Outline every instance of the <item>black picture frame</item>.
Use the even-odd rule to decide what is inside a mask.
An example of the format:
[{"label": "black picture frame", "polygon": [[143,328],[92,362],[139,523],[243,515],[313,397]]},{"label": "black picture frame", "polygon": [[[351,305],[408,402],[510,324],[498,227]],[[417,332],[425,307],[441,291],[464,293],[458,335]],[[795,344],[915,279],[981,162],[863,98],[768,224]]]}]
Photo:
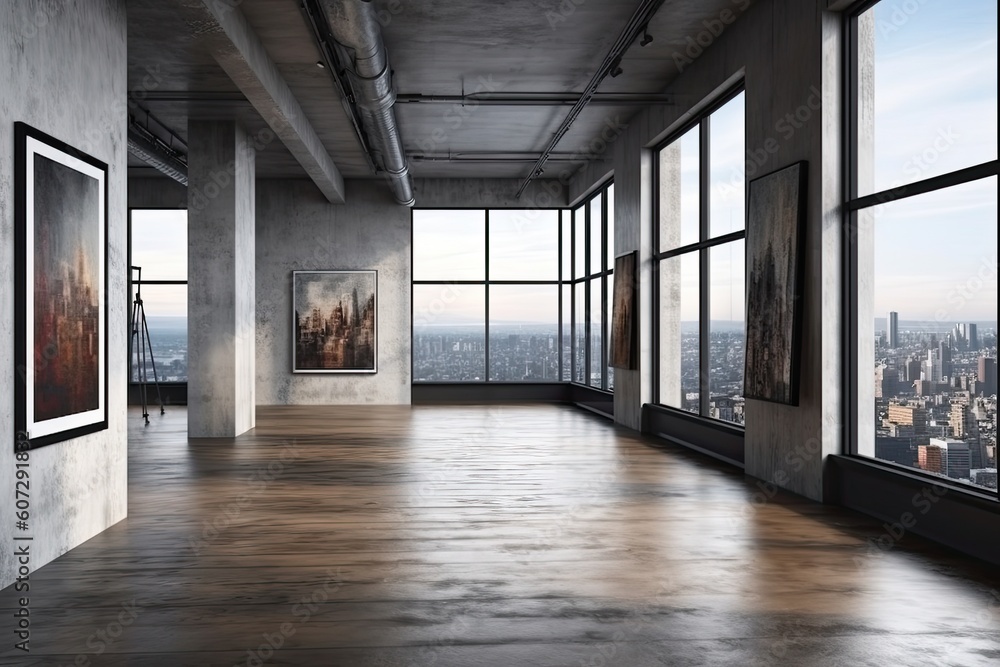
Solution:
[{"label": "black picture frame", "polygon": [[610,366],[621,369],[633,370],[637,368],[638,327],[637,318],[637,265],[638,251],[633,251],[615,258],[613,278],[613,294],[610,351],[611,355]]},{"label": "black picture frame", "polygon": [[800,161],[750,181],[747,206],[746,243],[747,273],[747,330],[744,393],[745,398],[796,406],[799,402],[802,315],[803,265],[807,194],[807,161]]},{"label": "black picture frame", "polygon": [[[376,270],[319,270],[315,271],[293,271],[292,306],[292,373],[377,373],[378,279]],[[320,322],[310,322],[318,316]]]},{"label": "black picture frame", "polygon": [[26,451],[108,429],[108,164],[23,122],[15,122],[15,268],[15,451]]}]

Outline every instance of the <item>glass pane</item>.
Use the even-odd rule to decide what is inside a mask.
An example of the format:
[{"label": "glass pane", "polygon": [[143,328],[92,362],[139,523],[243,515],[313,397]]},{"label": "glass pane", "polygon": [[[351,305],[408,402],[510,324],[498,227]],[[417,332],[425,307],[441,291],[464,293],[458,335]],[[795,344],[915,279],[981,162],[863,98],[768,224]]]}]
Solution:
[{"label": "glass pane", "polygon": [[590,375],[589,384],[594,387],[601,387],[603,374],[602,348],[603,349],[602,309],[601,278],[596,278],[588,281],[590,293]]},{"label": "glass pane", "polygon": [[562,285],[562,292],[562,381],[572,381],[572,328],[571,324],[572,290],[572,285]]},{"label": "glass pane", "polygon": [[489,268],[491,280],[558,280],[558,210],[490,210],[489,215],[489,242],[490,263]]},{"label": "glass pane", "polygon": [[590,262],[588,270],[591,274],[595,274],[603,270],[604,264],[604,252],[602,243],[603,237],[602,223],[603,219],[603,192],[592,199],[590,203]]},{"label": "glass pane", "polygon": [[[872,264],[874,321],[867,323],[870,344],[874,350],[874,368],[861,369],[859,377],[868,384],[868,397],[874,396],[874,456],[992,489],[996,489],[996,422],[997,286],[996,259],[997,235],[997,181],[995,177],[894,202],[879,208],[874,219],[873,248],[861,259]],[[897,320],[896,345],[892,348],[882,334],[887,328],[886,317],[891,311]]]},{"label": "glass pane", "polygon": [[[142,285],[141,295],[149,336],[149,346],[140,345],[140,340],[134,337],[131,341],[130,382],[136,382],[141,359],[138,355],[140,348],[145,348],[145,368],[148,381],[154,381],[153,365],[155,361],[156,378],[162,382],[187,382],[188,372],[187,306],[188,297],[186,285]],[[133,285],[133,300],[130,312],[130,321],[134,323],[137,313],[134,302],[136,289]],[[130,324],[130,332],[138,331],[138,327]]]},{"label": "glass pane", "polygon": [[660,151],[659,176],[659,250],[663,251],[698,242],[700,238],[699,165],[700,127],[696,126]]},{"label": "glass pane", "polygon": [[485,377],[485,287],[480,285],[413,285],[413,381],[482,381]]},{"label": "glass pane", "polygon": [[485,280],[485,210],[414,210],[413,215],[413,280]]},{"label": "glass pane", "polygon": [[586,283],[582,282],[574,285],[574,306],[573,343],[574,347],[573,352],[573,382],[584,383],[586,376],[586,331],[584,322],[586,317],[585,302]]},{"label": "glass pane", "polygon": [[[710,236],[714,237],[744,229],[745,175],[749,172],[746,165],[745,120],[745,94],[741,93],[710,115]],[[762,168],[760,175],[767,173]]]},{"label": "glass pane", "polygon": [[700,302],[699,253],[695,251],[664,260],[660,263],[659,346],[659,403],[699,414],[700,378]]},{"label": "glass pane", "polygon": [[[882,191],[997,158],[997,3],[984,1],[922,0],[909,11],[894,2],[881,2],[858,17],[859,62],[858,117],[858,183],[860,196]],[[814,95],[796,114],[795,122],[800,125],[818,110],[819,99]]]},{"label": "glass pane", "polygon": [[142,280],[186,280],[188,261],[187,234],[187,210],[155,210],[133,209],[131,213],[131,222],[132,266],[142,267]]},{"label": "glass pane", "polygon": [[614,214],[614,207],[615,203],[614,196],[614,185],[610,184],[607,190],[607,248],[607,261],[606,268],[610,271],[614,266],[615,251]]},{"label": "glass pane", "polygon": [[582,277],[586,275],[586,256],[585,252],[586,226],[586,214],[584,206],[574,210],[574,267],[573,272],[574,278]]},{"label": "glass pane", "polygon": [[710,348],[710,390],[709,417],[739,424],[744,424],[743,376],[744,372],[745,329],[745,242],[740,240],[709,249],[710,275],[710,297],[711,323],[709,336]]},{"label": "glass pane", "polygon": [[568,280],[572,279],[572,255],[573,251],[572,240],[572,213],[569,211],[562,211],[562,280]]},{"label": "glass pane", "polygon": [[550,382],[558,380],[559,349],[558,344],[558,285],[492,285],[490,289],[490,379],[497,381],[541,381]]}]

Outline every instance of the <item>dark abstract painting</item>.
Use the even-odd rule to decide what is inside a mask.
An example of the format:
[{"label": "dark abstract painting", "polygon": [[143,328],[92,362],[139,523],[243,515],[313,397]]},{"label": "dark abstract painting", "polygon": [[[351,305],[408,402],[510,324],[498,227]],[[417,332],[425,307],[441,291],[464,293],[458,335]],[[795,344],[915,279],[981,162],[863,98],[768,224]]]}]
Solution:
[{"label": "dark abstract painting", "polygon": [[104,297],[106,290],[106,165],[20,122],[16,127],[18,188],[16,208],[18,219],[18,310],[21,327],[17,334],[18,372],[18,430],[32,448],[106,428],[106,317]]},{"label": "dark abstract painting", "polygon": [[611,330],[611,365],[616,368],[627,369],[635,369],[637,358],[636,350],[637,344],[636,303],[636,265],[637,251],[615,258],[613,281],[613,304]]},{"label": "dark abstract painting", "polygon": [[293,372],[372,373],[377,372],[376,351],[377,272],[369,271],[293,271]]},{"label": "dark abstract painting", "polygon": [[800,162],[749,182],[746,235],[747,253],[747,328],[745,386],[745,397],[792,405],[798,405],[802,278],[802,253],[803,249],[807,163]]}]

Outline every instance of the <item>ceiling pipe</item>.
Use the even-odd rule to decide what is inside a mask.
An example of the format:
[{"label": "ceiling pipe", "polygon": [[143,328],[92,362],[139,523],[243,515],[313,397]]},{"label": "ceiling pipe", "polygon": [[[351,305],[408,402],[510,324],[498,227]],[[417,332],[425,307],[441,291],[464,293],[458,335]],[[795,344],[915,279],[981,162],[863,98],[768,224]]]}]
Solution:
[{"label": "ceiling pipe", "polygon": [[322,4],[333,36],[344,56],[343,60],[365,132],[369,137],[376,164],[386,174],[395,199],[402,205],[413,206],[415,202],[408,166],[393,107],[396,100],[387,54],[383,41],[374,3],[369,0],[323,0]]},{"label": "ceiling pipe", "polygon": [[130,115],[127,133],[127,145],[129,154],[145,162],[162,173],[183,185],[188,186],[188,178],[187,165],[183,155],[171,149],[160,141],[153,135],[135,123]]},{"label": "ceiling pipe", "polygon": [[[485,92],[456,95],[397,94],[397,103],[450,104],[496,106],[570,106],[576,104],[582,93],[537,93],[533,92],[515,93],[497,93]],[[645,106],[657,104],[673,104],[673,95],[638,93],[609,93],[605,94],[595,93],[590,100],[590,105],[628,105]]]},{"label": "ceiling pipe", "polygon": [[602,63],[553,135],[538,159],[516,193],[516,198],[520,198],[533,179],[542,174],[546,162],[556,146],[566,134],[579,115],[595,96],[597,89],[607,76],[617,76],[616,72],[620,73],[621,60],[640,32],[644,29],[665,0],[640,0],[639,4],[626,25],[621,32]]}]

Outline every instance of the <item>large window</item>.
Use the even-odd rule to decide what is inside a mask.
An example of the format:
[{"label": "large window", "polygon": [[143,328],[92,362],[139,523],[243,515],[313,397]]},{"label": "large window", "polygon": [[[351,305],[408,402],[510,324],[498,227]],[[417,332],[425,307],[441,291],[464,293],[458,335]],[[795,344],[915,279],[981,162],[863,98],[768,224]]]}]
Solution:
[{"label": "large window", "polygon": [[558,210],[414,210],[413,217],[413,381],[417,382],[559,382],[562,378],[560,319],[561,262],[560,241],[563,213]]},{"label": "large window", "polygon": [[[134,302],[136,291],[140,290],[149,333],[149,339],[156,370],[156,379],[161,382],[186,382],[188,378],[187,307],[188,250],[187,245],[187,211],[181,210],[131,209],[130,214],[130,265],[141,268],[141,285],[136,279],[139,275],[134,272],[130,274],[129,313],[135,313]],[[138,356],[134,353],[130,363],[130,383],[138,380]],[[152,363],[146,358],[146,378],[153,380]]]},{"label": "large window", "polygon": [[925,0],[904,13],[893,2],[864,3],[849,18],[850,93],[848,227],[849,320],[854,391],[852,411],[852,453],[886,461],[983,490],[997,489],[996,398],[997,308],[997,4],[991,0]]},{"label": "large window", "polygon": [[710,418],[743,425],[744,419],[743,383],[745,330],[745,251],[744,247],[745,187],[745,123],[744,94],[740,91],[726,98],[710,112],[667,140],[658,152],[656,164],[656,189],[657,213],[654,225],[654,284],[658,306],[655,316],[656,401],[661,404]]},{"label": "large window", "polygon": [[571,259],[571,266],[566,273],[571,284],[567,292],[573,299],[570,309],[571,323],[564,323],[565,331],[572,331],[567,352],[572,361],[569,376],[573,382],[600,389],[614,390],[614,375],[609,363],[609,327],[613,286],[613,223],[614,185],[609,183],[596,191],[588,200],[564,214],[563,256]]}]

